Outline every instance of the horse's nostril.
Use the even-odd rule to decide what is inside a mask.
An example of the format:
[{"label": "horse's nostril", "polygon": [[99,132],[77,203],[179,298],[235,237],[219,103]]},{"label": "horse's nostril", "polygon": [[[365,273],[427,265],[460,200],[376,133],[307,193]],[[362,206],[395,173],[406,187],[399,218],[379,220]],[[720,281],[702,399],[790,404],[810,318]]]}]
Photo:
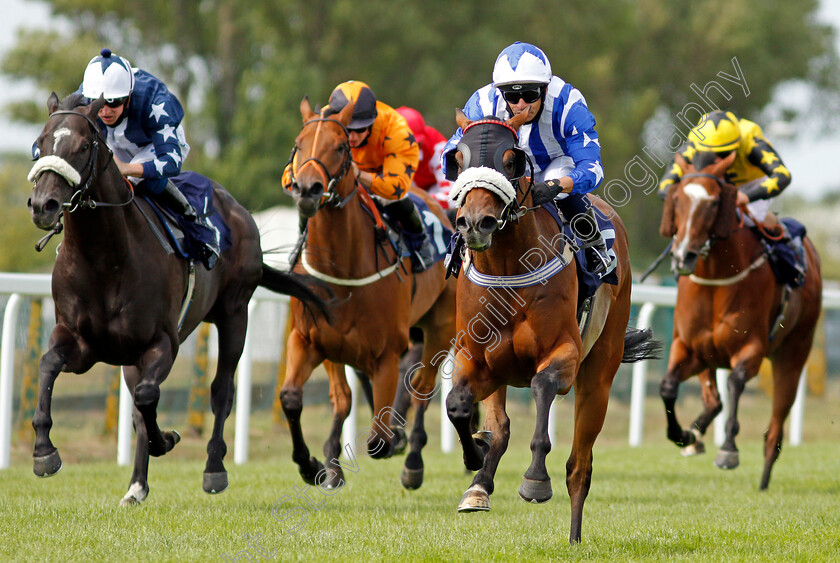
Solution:
[{"label": "horse's nostril", "polygon": [[49,199],[44,206],[44,211],[47,213],[53,213],[59,210],[59,205],[58,201],[54,199]]},{"label": "horse's nostril", "polygon": [[491,232],[496,229],[498,224],[496,218],[488,215],[481,219],[478,226],[480,231],[485,232]]},{"label": "horse's nostril", "polygon": [[30,209],[32,209],[32,202],[31,198],[28,198],[27,201],[27,207]]},{"label": "horse's nostril", "polygon": [[455,225],[458,230],[466,230],[468,227],[466,219],[463,217],[457,217],[456,220]]}]

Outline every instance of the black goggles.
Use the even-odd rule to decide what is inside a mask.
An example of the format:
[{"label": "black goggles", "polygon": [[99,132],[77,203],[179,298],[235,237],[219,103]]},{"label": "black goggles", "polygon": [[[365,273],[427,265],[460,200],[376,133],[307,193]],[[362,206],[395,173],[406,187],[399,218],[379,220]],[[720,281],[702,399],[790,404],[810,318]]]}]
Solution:
[{"label": "black goggles", "polygon": [[528,104],[536,102],[542,96],[542,88],[535,88],[516,90],[503,90],[502,95],[506,102],[512,104],[516,104],[521,99]]},{"label": "black goggles", "polygon": [[117,108],[125,104],[128,99],[128,96],[125,97],[112,99],[106,99],[104,104],[110,108]]}]

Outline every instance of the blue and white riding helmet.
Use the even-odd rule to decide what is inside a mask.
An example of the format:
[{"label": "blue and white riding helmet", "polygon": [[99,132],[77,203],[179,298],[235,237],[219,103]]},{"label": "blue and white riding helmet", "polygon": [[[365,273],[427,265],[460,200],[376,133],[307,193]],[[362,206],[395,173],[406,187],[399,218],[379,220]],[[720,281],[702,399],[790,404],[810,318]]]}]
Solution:
[{"label": "blue and white riding helmet", "polygon": [[552,75],[551,66],[545,53],[537,47],[531,44],[520,42],[515,42],[500,53],[495,63],[493,73],[493,86],[497,88],[508,85],[533,84],[547,84],[551,81]]},{"label": "blue and white riding helmet", "polygon": [[110,49],[104,48],[99,55],[90,60],[85,70],[82,87],[82,95],[90,99],[98,99],[101,95],[108,102],[127,97],[132,93],[134,85],[134,76],[131,65],[127,59],[113,54]]}]

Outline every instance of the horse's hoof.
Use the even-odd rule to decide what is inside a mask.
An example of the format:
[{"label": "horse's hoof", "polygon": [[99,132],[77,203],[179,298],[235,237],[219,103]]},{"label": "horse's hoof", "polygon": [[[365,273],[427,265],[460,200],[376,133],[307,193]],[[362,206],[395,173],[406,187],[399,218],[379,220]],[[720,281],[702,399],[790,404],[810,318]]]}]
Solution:
[{"label": "horse's hoof", "polygon": [[33,463],[33,470],[35,475],[39,477],[47,477],[55,475],[62,467],[62,462],[57,449],[46,456],[34,456]]},{"label": "horse's hoof", "polygon": [[551,499],[553,495],[550,478],[544,481],[532,480],[524,477],[519,488],[519,496],[524,500],[531,503],[544,503]]},{"label": "horse's hoof", "polygon": [[693,442],[681,449],[681,455],[685,457],[699,455],[705,453],[705,446],[702,439],[702,435],[698,429],[692,427],[691,433],[694,437]]},{"label": "horse's hoof", "polygon": [[393,455],[399,455],[404,453],[407,447],[408,441],[406,433],[403,427],[395,426],[397,427],[391,427],[391,431],[396,435],[393,442]]},{"label": "horse's hoof", "polygon": [[126,494],[121,500],[119,504],[120,507],[139,506],[146,497],[148,496],[149,490],[148,486],[142,486],[138,483],[133,483]]},{"label": "horse's hoof", "polygon": [[217,494],[226,490],[229,485],[228,476],[226,471],[221,472],[207,473],[203,473],[203,482],[202,487],[204,491],[209,494]]},{"label": "horse's hoof", "polygon": [[317,486],[316,477],[325,469],[324,465],[313,456],[311,456],[307,465],[299,467],[299,472],[304,481],[308,484],[313,486]]},{"label": "horse's hoof", "polygon": [[739,464],[739,451],[733,451],[719,450],[714,462],[715,466],[721,469],[735,469]]},{"label": "horse's hoof", "polygon": [[490,511],[490,503],[489,494],[479,485],[473,485],[465,492],[458,507],[458,512],[465,512]]},{"label": "horse's hoof", "polygon": [[424,472],[424,468],[416,469],[410,469],[406,467],[403,467],[400,480],[403,487],[409,490],[414,490],[419,489],[423,482]]}]

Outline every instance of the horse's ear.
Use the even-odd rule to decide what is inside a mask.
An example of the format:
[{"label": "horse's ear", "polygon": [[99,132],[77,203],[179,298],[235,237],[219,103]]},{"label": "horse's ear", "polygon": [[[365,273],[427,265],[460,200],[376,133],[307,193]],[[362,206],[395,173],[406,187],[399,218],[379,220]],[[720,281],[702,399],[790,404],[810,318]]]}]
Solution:
[{"label": "horse's ear", "polygon": [[57,94],[53,91],[49,97],[47,101],[47,108],[50,115],[56,111],[59,107],[60,102]]},{"label": "horse's ear", "polygon": [[675,153],[674,162],[679,166],[683,173],[685,173],[687,169],[691,166],[685,159],[680,152]]},{"label": "horse's ear", "polygon": [[318,116],[312,111],[310,103],[306,95],[301,102],[300,107],[303,122],[305,123],[311,119]]},{"label": "horse's ear", "polygon": [[105,103],[104,97],[101,94],[100,97],[92,102],[88,107],[86,111],[88,115],[91,119],[95,120],[98,115],[99,111],[104,107]]},{"label": "horse's ear", "polygon": [[663,213],[660,228],[660,235],[665,238],[672,238],[676,233],[676,225],[674,217],[674,212],[676,191],[678,184],[674,183],[668,187],[664,203]]},{"label": "horse's ear", "polygon": [[339,121],[346,127],[351,123],[352,119],[353,112],[355,104],[352,100],[345,105],[345,106],[338,114],[335,118]]},{"label": "horse's ear", "polygon": [[461,129],[465,130],[472,122],[460,108],[456,108],[456,122]]},{"label": "horse's ear", "polygon": [[529,116],[529,113],[523,111],[516,115],[515,115],[508,120],[507,123],[509,125],[516,131],[525,123]]},{"label": "horse's ear", "polygon": [[720,199],[717,217],[713,226],[711,234],[715,239],[727,239],[735,229],[737,219],[736,204],[738,190],[735,186],[727,184],[721,186]]},{"label": "horse's ear", "polygon": [[715,164],[711,172],[714,175],[720,177],[724,177],[725,173],[732,165],[737,155],[736,151],[732,151],[729,155],[720,161]]}]

